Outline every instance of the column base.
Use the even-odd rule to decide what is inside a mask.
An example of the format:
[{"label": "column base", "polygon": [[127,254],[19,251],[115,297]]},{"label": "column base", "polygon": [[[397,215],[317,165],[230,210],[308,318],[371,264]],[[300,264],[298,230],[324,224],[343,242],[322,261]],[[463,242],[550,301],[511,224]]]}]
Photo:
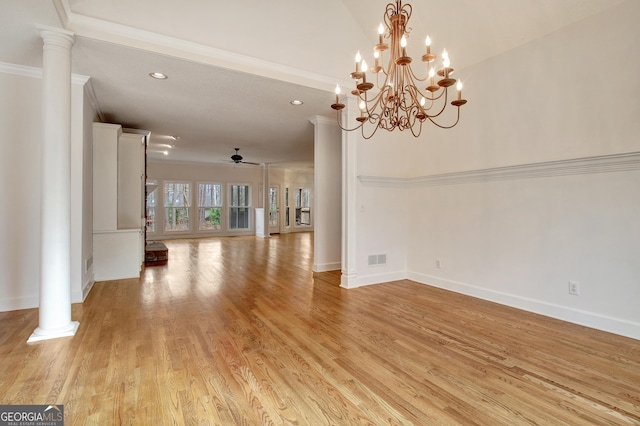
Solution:
[{"label": "column base", "polygon": [[68,325],[63,327],[51,330],[46,330],[39,327],[34,331],[27,341],[29,343],[45,340],[53,339],[57,338],[74,336],[79,326],[79,322],[75,321],[71,321]]},{"label": "column base", "polygon": [[348,274],[343,271],[341,277],[340,287],[348,289],[358,287],[356,280],[357,280],[357,274],[355,273]]}]

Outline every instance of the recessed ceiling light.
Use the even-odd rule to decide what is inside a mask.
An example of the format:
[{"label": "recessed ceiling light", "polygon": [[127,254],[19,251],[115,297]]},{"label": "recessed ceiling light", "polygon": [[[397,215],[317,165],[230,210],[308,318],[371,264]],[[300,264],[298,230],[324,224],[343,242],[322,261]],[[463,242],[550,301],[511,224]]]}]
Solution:
[{"label": "recessed ceiling light", "polygon": [[161,79],[159,80],[167,79],[168,77],[167,75],[159,72],[151,72],[153,73],[149,73],[149,76],[155,79]]},{"label": "recessed ceiling light", "polygon": [[290,104],[297,106],[302,105],[303,103],[303,101],[295,99],[295,100],[290,101]]}]

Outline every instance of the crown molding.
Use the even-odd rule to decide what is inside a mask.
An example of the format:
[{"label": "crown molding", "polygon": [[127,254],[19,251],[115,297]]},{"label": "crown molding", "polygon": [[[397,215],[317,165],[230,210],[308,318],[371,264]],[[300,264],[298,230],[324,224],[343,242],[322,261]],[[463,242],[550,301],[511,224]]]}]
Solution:
[{"label": "crown molding", "polygon": [[0,62],[0,73],[10,74],[33,78],[42,78],[43,74],[42,68],[33,67],[29,66]]},{"label": "crown molding", "polygon": [[[43,72],[42,68],[35,67],[10,63],[0,62],[0,73],[10,74],[33,78],[41,79],[43,76]],[[71,77],[72,84],[79,85],[86,85],[90,81],[90,77],[78,74],[72,74]]]},{"label": "crown molding", "polygon": [[335,118],[330,118],[325,116],[317,115],[312,117],[308,120],[313,124],[316,125],[320,124],[338,126],[338,124]]},{"label": "crown molding", "polygon": [[416,177],[406,177],[361,176],[357,177],[362,183],[380,186],[404,187],[409,186],[438,186],[495,181],[507,181],[511,180],[590,174],[640,170],[640,152],[632,152],[552,161],[466,171],[439,174]]}]

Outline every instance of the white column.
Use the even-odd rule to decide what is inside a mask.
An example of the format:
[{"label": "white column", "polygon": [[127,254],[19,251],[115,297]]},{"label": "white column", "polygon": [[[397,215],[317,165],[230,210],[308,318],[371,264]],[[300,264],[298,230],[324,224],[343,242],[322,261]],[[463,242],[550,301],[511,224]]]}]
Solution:
[{"label": "white column", "polygon": [[329,118],[321,116],[315,116],[310,120],[314,125],[314,204],[313,209],[315,213],[314,226],[314,257],[313,272],[322,272],[341,269],[341,248],[342,182],[342,133],[335,118]]},{"label": "white column", "polygon": [[[341,287],[348,288],[357,287],[357,235],[356,230],[357,194],[357,163],[356,159],[357,145],[360,139],[360,131],[342,131],[342,246]],[[349,97],[345,99],[346,107],[343,111],[343,123],[346,123],[346,127],[353,126],[353,117],[357,116],[358,109],[354,98]]]},{"label": "white column", "polygon": [[70,182],[71,163],[71,47],[74,41],[74,34],[57,28],[39,27],[44,43],[43,50],[42,117],[43,122],[41,224],[41,252],[39,318],[39,325],[28,340],[30,342],[74,335],[80,323],[71,321],[71,279],[70,275],[71,247],[70,241],[71,229],[70,217],[71,209]]},{"label": "white column", "polygon": [[264,212],[263,219],[264,233],[263,238],[270,238],[270,204],[269,189],[270,191],[269,173],[270,165],[266,163],[263,166],[263,189],[264,187],[263,196],[263,202]]}]

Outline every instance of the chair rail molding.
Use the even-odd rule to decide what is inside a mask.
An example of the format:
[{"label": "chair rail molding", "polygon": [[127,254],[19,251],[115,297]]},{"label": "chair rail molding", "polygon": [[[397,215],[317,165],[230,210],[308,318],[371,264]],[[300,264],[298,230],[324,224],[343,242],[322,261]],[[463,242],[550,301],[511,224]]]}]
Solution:
[{"label": "chair rail molding", "polygon": [[410,186],[437,186],[483,182],[538,178],[587,174],[640,170],[640,151],[552,161],[491,168],[446,173],[414,177],[358,176],[359,181],[365,184],[375,186],[405,187]]}]

